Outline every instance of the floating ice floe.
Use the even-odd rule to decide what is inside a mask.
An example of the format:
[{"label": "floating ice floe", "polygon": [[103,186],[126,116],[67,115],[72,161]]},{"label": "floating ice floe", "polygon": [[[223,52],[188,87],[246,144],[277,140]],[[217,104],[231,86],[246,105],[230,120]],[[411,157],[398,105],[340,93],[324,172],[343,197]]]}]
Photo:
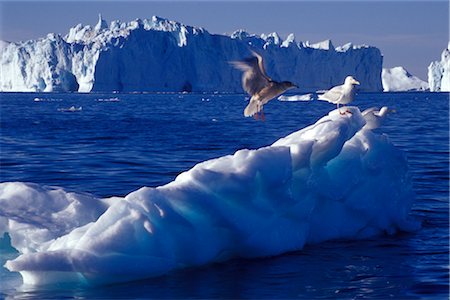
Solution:
[{"label": "floating ice floe", "polygon": [[296,95],[290,95],[292,96],[283,95],[279,96],[278,99],[280,101],[310,101],[315,99],[316,98],[314,94],[312,93],[308,93],[310,94]]},{"label": "floating ice floe", "polygon": [[117,97],[112,97],[108,98],[100,98],[96,99],[96,101],[101,102],[118,102],[121,100]]},{"label": "floating ice floe", "polygon": [[72,106],[68,108],[58,108],[58,111],[63,112],[77,112],[82,111],[82,106],[77,107],[73,106]]},{"label": "floating ice floe", "polygon": [[35,102],[59,102],[64,101],[60,98],[46,98],[36,97],[32,100]]},{"label": "floating ice floe", "polygon": [[238,257],[251,258],[271,256],[302,249],[305,245],[336,239],[362,239],[384,234],[416,230],[420,225],[408,216],[414,196],[406,159],[403,153],[393,145],[385,135],[365,128],[366,120],[357,107],[348,107],[349,113],[342,115],[335,109],[314,124],[278,140],[270,146],[254,150],[242,149],[233,154],[199,163],[191,169],[182,173],[172,182],[155,188],[144,187],[122,198],[108,199],[97,199],[89,195],[70,193],[58,188],[43,187],[33,184],[14,182],[0,184],[0,233],[9,232],[13,246],[22,253],[5,264],[6,268],[21,273],[24,283],[34,285],[68,282],[87,284],[100,284],[141,279],[160,275],[176,269],[193,267]]}]

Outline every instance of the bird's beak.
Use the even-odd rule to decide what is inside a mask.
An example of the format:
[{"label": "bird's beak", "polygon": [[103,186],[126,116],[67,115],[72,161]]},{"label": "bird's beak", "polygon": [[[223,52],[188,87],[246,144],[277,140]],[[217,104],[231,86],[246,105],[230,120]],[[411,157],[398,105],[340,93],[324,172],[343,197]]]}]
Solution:
[{"label": "bird's beak", "polygon": [[354,81],[353,83],[357,85],[360,85],[360,82],[355,80]]}]

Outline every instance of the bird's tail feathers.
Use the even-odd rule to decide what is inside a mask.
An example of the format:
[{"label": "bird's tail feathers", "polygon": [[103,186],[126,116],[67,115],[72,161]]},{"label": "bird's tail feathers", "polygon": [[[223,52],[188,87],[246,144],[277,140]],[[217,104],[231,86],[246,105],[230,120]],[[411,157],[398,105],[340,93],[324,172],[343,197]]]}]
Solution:
[{"label": "bird's tail feathers", "polygon": [[258,108],[257,101],[250,101],[246,108],[245,108],[244,112],[244,116],[246,117],[250,117],[257,113],[258,112]]}]

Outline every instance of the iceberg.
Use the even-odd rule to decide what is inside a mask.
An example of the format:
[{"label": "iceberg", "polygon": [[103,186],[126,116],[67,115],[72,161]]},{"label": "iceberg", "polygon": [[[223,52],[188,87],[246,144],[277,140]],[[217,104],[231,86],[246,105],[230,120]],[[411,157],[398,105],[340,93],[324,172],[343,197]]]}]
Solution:
[{"label": "iceberg", "polygon": [[410,74],[405,68],[401,67],[395,67],[393,68],[383,68],[382,73],[382,80],[383,88],[384,92],[389,92],[412,91],[424,91],[429,89],[428,83],[415,76]]},{"label": "iceberg", "polygon": [[442,52],[440,61],[435,61],[430,64],[428,68],[428,80],[430,91],[435,92],[450,92],[450,43],[449,41],[447,48]]},{"label": "iceberg", "polygon": [[225,261],[236,257],[247,258],[267,257],[301,249],[306,245],[337,239],[361,239],[384,234],[416,230],[420,225],[409,216],[414,194],[405,156],[379,129],[375,130],[381,122],[366,120],[357,107],[348,107],[349,113],[341,115],[338,110],[334,110],[313,124],[278,140],[269,146],[254,150],[242,149],[233,154],[202,162],[182,173],[173,182],[157,187],[143,187],[121,198],[98,199],[90,195],[67,192],[60,188],[46,187],[28,183],[10,182],[0,184],[0,234],[9,233],[12,246],[21,252],[19,256],[6,262],[6,268],[21,274],[25,284],[41,285],[66,282],[93,285],[149,278],[178,269]]},{"label": "iceberg", "polygon": [[112,21],[109,25],[100,15],[96,26],[77,24],[65,37],[53,33],[41,39],[15,43],[0,42],[0,91],[22,91],[51,92],[55,91],[102,92],[118,91],[123,92],[143,91],[156,92],[242,92],[240,72],[232,68],[228,62],[242,59],[250,54],[251,49],[263,54],[267,63],[266,69],[274,80],[288,80],[295,83],[305,90],[310,91],[322,89],[338,84],[348,75],[353,75],[363,83],[361,89],[367,91],[382,91],[381,81],[382,57],[378,48],[366,46],[354,46],[349,44],[344,47],[335,48],[330,41],[313,44],[297,42],[292,34],[284,40],[276,33],[258,36],[239,30],[229,36],[210,33],[204,29],[186,25],[155,16],[150,19],[139,19],[129,22]]}]

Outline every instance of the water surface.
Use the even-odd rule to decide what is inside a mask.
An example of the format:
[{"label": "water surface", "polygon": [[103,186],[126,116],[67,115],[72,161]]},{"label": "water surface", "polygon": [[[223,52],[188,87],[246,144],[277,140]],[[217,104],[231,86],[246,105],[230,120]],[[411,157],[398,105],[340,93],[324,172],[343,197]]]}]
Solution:
[{"label": "water surface", "polygon": [[[246,104],[244,95],[210,94],[44,94],[9,93],[0,95],[0,151],[0,180],[29,182],[62,187],[70,191],[91,193],[99,197],[122,196],[143,186],[158,186],[170,182],[180,173],[205,160],[233,153],[242,148],[254,149],[271,144],[279,138],[315,122],[334,107],[327,102],[287,102],[273,101],[266,105],[266,122],[257,122],[241,115]],[[396,146],[406,153],[413,178],[416,199],[412,214],[422,220],[422,229],[416,233],[382,237],[361,241],[337,241],[308,246],[301,251],[270,258],[250,260],[237,260],[196,269],[178,271],[161,277],[138,282],[89,289],[76,286],[41,288],[20,287],[20,275],[0,269],[0,297],[37,298],[219,298],[449,298],[449,93],[360,93],[354,103],[362,109],[386,105],[396,110],[382,129]],[[0,265],[16,255],[10,248],[0,245]]]}]

